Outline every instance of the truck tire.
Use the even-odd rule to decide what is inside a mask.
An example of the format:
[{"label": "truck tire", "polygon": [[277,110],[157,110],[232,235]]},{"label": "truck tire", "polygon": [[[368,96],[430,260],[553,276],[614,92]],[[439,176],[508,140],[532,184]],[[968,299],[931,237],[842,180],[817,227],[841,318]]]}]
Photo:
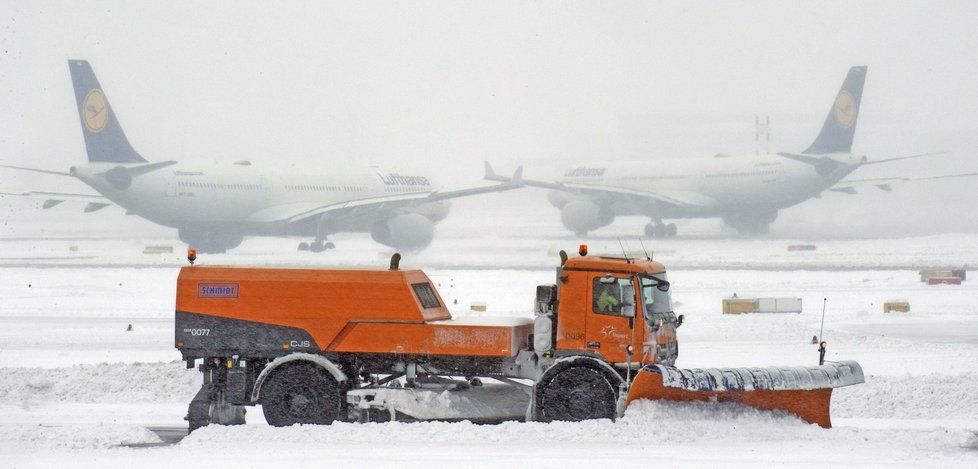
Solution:
[{"label": "truck tire", "polygon": [[319,366],[308,362],[295,362],[281,366],[272,373],[262,387],[260,400],[267,423],[273,426],[288,426],[296,424],[330,424],[339,417],[341,405],[339,385],[331,375]]},{"label": "truck tire", "polygon": [[616,412],[616,390],[604,373],[590,366],[572,366],[562,370],[540,388],[537,397],[535,420],[546,422],[557,420],[568,421],[578,421],[603,418],[614,419]]}]

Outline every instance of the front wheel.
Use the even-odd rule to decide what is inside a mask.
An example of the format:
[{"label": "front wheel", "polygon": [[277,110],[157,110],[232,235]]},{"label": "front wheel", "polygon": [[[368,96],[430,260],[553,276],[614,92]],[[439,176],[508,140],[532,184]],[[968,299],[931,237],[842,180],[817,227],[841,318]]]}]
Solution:
[{"label": "front wheel", "polygon": [[576,421],[607,418],[612,420],[616,414],[616,390],[604,373],[594,368],[586,366],[572,366],[560,372],[542,386],[537,395],[536,420],[546,422],[557,420]]},{"label": "front wheel", "polygon": [[262,387],[261,394],[261,401],[265,418],[268,424],[275,426],[288,426],[296,424],[330,424],[339,417],[341,406],[339,384],[331,375],[317,365],[310,363],[295,363],[284,365],[272,373]]}]

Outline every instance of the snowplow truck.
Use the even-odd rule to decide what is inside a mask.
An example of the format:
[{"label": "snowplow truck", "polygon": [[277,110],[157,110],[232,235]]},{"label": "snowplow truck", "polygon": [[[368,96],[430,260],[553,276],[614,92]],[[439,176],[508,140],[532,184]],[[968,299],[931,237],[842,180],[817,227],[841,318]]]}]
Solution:
[{"label": "snowplow truck", "polygon": [[504,420],[569,421],[619,417],[631,400],[644,399],[733,401],[763,409],[784,411],[826,428],[830,427],[829,404],[832,388],[863,382],[862,369],[854,362],[830,362],[820,366],[783,368],[675,369],[679,351],[676,332],[684,317],[674,315],[665,266],[653,260],[588,256],[583,246],[580,257],[569,259],[563,251],[554,283],[536,287],[534,318],[452,317],[430,278],[421,270],[401,270],[396,253],[388,270],[359,270],[209,266],[184,266],[178,276],[175,319],[175,344],[189,368],[197,367],[203,374],[203,386],[192,400],[186,417],[191,431],[206,424],[244,424],[245,406],[260,405],[269,425],[326,424],[336,421],[436,420],[500,421]]}]

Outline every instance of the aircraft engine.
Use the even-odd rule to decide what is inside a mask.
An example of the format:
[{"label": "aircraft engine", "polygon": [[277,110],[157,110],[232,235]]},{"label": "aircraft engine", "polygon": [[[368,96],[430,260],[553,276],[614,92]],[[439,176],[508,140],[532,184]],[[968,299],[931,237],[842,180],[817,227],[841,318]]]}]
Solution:
[{"label": "aircraft engine", "polygon": [[409,213],[396,216],[392,218],[379,220],[372,226],[371,235],[374,241],[403,251],[416,251],[424,248],[432,241],[434,234],[434,223],[424,216],[416,213]]},{"label": "aircraft engine", "polygon": [[576,199],[565,204],[561,210],[561,218],[563,225],[579,236],[584,236],[590,231],[611,224],[614,220],[614,213],[608,208],[600,205],[588,199]]},{"label": "aircraft engine", "polygon": [[569,192],[554,190],[547,193],[547,198],[551,205],[556,208],[561,209],[571,201],[575,200],[575,196]]},{"label": "aircraft engine", "polygon": [[437,223],[445,219],[448,215],[451,208],[451,200],[440,200],[442,201],[428,202],[414,208],[414,212],[422,215],[431,221]]},{"label": "aircraft engine", "polygon": [[178,234],[181,241],[188,244],[188,247],[196,250],[201,253],[223,253],[240,245],[243,240],[243,234],[235,230],[224,227],[208,227],[204,228],[190,227],[183,227],[178,230]]}]

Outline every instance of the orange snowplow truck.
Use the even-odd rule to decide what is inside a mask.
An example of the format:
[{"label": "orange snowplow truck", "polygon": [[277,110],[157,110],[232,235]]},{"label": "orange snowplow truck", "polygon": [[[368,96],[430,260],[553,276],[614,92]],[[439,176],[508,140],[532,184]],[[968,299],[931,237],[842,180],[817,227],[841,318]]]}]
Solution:
[{"label": "orange snowplow truck", "polygon": [[431,281],[421,270],[399,270],[399,255],[395,255],[388,270],[353,270],[190,266],[182,268],[178,277],[174,341],[190,369],[198,364],[204,380],[187,413],[190,430],[212,423],[243,424],[245,406],[260,404],[270,425],[328,424],[336,420],[373,421],[395,419],[424,419],[490,421],[522,419],[542,421],[617,418],[632,399],[730,400],[765,409],[781,409],[828,428],[831,388],[862,382],[862,371],[855,362],[830,363],[816,367],[682,370],[673,367],[678,354],[676,331],[684,317],[674,315],[664,266],[650,259],[590,257],[582,245],[581,256],[569,260],[563,251],[554,284],[537,286],[535,318],[453,318]]}]

